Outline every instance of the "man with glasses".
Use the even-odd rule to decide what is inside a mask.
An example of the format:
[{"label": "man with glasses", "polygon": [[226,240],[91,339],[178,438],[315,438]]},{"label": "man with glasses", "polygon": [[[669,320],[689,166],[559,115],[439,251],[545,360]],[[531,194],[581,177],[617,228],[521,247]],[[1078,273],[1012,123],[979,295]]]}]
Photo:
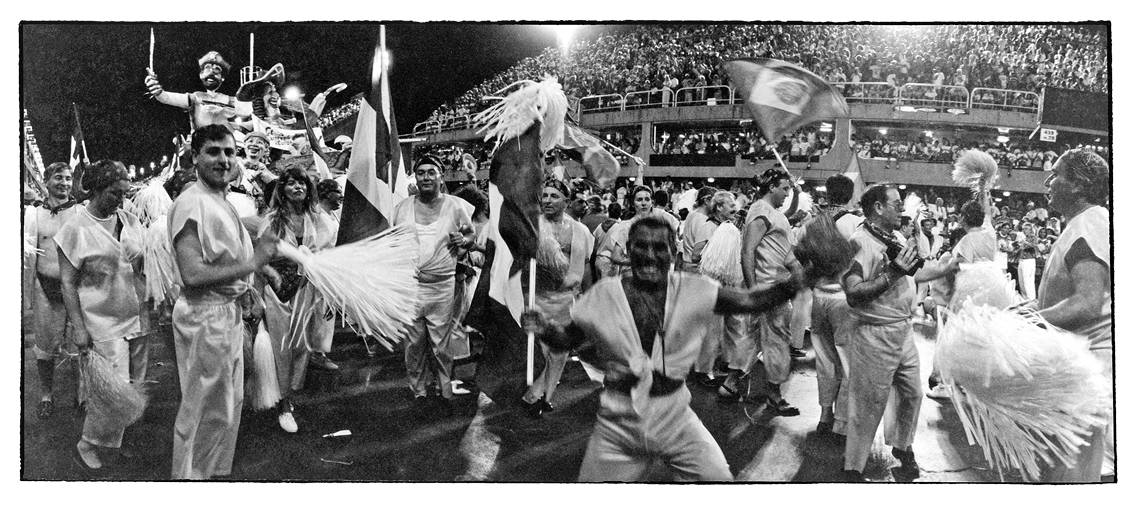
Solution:
[{"label": "man with glasses", "polygon": [[856,230],[851,239],[858,248],[851,268],[843,277],[843,287],[855,319],[848,343],[850,396],[844,470],[848,481],[863,481],[862,472],[872,448],[876,432],[893,389],[894,395],[892,415],[884,422],[884,438],[902,465],[894,475],[901,481],[912,481],[920,475],[911,446],[917,425],[923,394],[918,353],[911,335],[910,317],[915,297],[915,282],[925,282],[945,276],[957,271],[957,258],[944,265],[921,266],[916,247],[906,244],[899,230],[904,207],[898,189],[879,184],[868,187],[859,202],[867,221]]}]

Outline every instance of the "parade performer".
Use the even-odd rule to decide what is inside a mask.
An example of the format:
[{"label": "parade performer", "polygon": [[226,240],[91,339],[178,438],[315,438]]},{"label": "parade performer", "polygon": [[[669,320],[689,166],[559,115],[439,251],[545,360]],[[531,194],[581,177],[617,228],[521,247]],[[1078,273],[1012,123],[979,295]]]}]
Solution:
[{"label": "parade performer", "polygon": [[599,244],[595,259],[595,265],[600,277],[623,276],[627,274],[629,270],[628,252],[626,246],[630,229],[633,222],[651,216],[657,216],[665,220],[664,212],[654,209],[652,197],[653,193],[649,187],[643,186],[635,186],[632,191],[633,206],[636,214],[631,218],[618,223],[611,227]]},{"label": "parade performer", "polygon": [[[588,265],[590,255],[593,250],[593,238],[586,227],[565,213],[570,192],[562,181],[552,178],[545,181],[541,200],[542,212],[539,221],[539,245],[536,297],[536,306],[547,321],[560,326],[566,326],[570,321],[570,313],[575,297],[591,284]],[[544,343],[540,343],[546,367],[536,377],[521,399],[531,416],[540,416],[542,412],[553,410],[553,395],[568,359],[569,352],[554,350]],[[561,257],[551,261],[552,257]]]},{"label": "parade performer", "polygon": [[[848,270],[849,265],[830,266],[835,275],[821,276],[813,285],[813,299],[811,319],[811,342],[816,354],[815,361],[818,395],[821,412],[816,432],[823,434],[830,433],[845,435],[848,417],[848,374],[850,367],[847,352],[848,337],[853,318],[839,277]],[[841,242],[825,246],[831,250],[841,249],[848,244],[857,227],[863,220],[845,204],[853,198],[854,182],[843,174],[835,174],[825,181],[827,199],[831,204],[823,207],[817,220],[831,220]],[[816,229],[810,221],[804,237],[795,249],[797,253],[810,246],[813,240],[818,239],[812,234]],[[804,270],[811,271],[823,267],[817,262]],[[845,257],[849,263],[852,257]],[[806,263],[811,260],[800,259]]]},{"label": "parade performer", "polygon": [[[303,388],[308,364],[328,371],[340,368],[325,356],[331,349],[335,321],[325,318],[324,311],[313,309],[322,305],[298,271],[298,266],[290,260],[278,259],[269,264],[281,278],[277,287],[265,286],[264,291],[266,329],[273,341],[275,371],[279,388],[278,423],[285,432],[294,433],[299,429],[293,414],[292,394]],[[315,186],[309,178],[297,168],[288,170],[278,179],[269,205],[270,209],[261,224],[257,236],[272,235],[283,243],[297,247],[304,246],[313,252],[335,246],[336,232],[317,208]],[[290,334],[294,331],[301,332],[307,345],[296,347],[285,344],[295,341]],[[304,325],[290,325],[293,320],[308,322]]]},{"label": "parade performer", "polygon": [[61,291],[60,268],[56,246],[52,239],[65,224],[79,214],[82,208],[72,197],[72,171],[66,162],[54,162],[45,169],[43,177],[47,195],[41,207],[26,207],[24,219],[24,234],[41,253],[29,256],[26,268],[34,274],[33,305],[35,341],[33,350],[36,360],[41,392],[37,413],[39,419],[49,419],[54,412],[54,399],[53,395],[55,363],[62,353],[62,348],[68,345],[73,323],[69,321]]},{"label": "parade performer", "polygon": [[[54,239],[57,247],[64,303],[69,321],[74,322],[73,339],[82,354],[96,354],[110,365],[119,388],[129,388],[129,370],[130,348],[127,340],[141,334],[140,313],[143,229],[137,218],[129,212],[119,209],[130,186],[126,168],[119,162],[101,160],[85,167],[83,186],[90,196],[90,202],[59,230]],[[75,461],[82,468],[91,471],[103,468],[104,463],[95,449],[100,448],[119,449],[126,426],[134,421],[116,416],[116,410],[101,396],[87,395],[88,403],[81,438],[76,446]]]},{"label": "parade performer", "polygon": [[[748,212],[742,234],[742,270],[745,287],[769,288],[787,275],[787,263],[796,261],[792,255],[791,226],[785,214],[779,211],[791,190],[790,175],[781,169],[773,168],[761,175],[757,198]],[[733,402],[745,399],[740,390],[746,385],[742,380],[751,370],[756,360],[758,348],[761,353],[767,383],[766,400],[767,407],[780,416],[796,416],[800,411],[782,399],[781,386],[790,377],[791,355],[791,341],[790,330],[792,306],[788,303],[775,306],[762,314],[754,315],[750,325],[749,335],[742,341],[725,341],[725,352],[731,371],[718,392],[718,399],[725,402]]]},{"label": "parade performer", "polygon": [[405,354],[409,385],[417,404],[424,405],[429,401],[428,396],[434,372],[442,397],[451,399],[450,383],[452,359],[446,352],[455,295],[455,271],[458,257],[473,245],[475,238],[468,205],[461,199],[441,192],[443,163],[429,154],[417,162],[414,171],[418,193],[415,198],[404,199],[395,206],[393,226],[407,225],[415,228],[419,248],[418,297],[419,305]]},{"label": "parade performer", "polygon": [[175,253],[176,278],[182,288],[172,316],[176,357],[181,387],[181,401],[174,426],[172,468],[172,479],[207,479],[230,474],[243,400],[243,322],[239,298],[246,295],[253,273],[265,266],[276,250],[276,239],[269,236],[260,238],[255,249],[234,208],[225,200],[226,188],[238,164],[233,134],[223,125],[207,125],[195,131],[191,140],[191,151],[198,180],[183,191],[174,202],[169,218],[169,229]]},{"label": "parade performer", "polygon": [[[740,259],[741,251],[741,233],[735,221],[736,203],[733,194],[727,191],[717,191],[709,201],[708,205],[710,222],[717,226],[701,251],[699,272],[729,287],[739,287],[743,282]],[[716,368],[716,359],[721,356],[722,343],[726,340],[737,342],[747,338],[749,314],[730,314],[713,320],[713,324],[708,330],[694,368],[702,385],[711,388],[718,388],[723,381],[723,371],[719,377]]]},{"label": "parade performer", "polygon": [[680,481],[729,481],[733,479],[723,453],[689,406],[691,395],[683,382],[698,354],[704,329],[722,313],[761,311],[791,298],[799,287],[800,279],[794,275],[767,288],[745,291],[719,287],[717,282],[701,275],[671,270],[677,243],[669,224],[658,217],[634,221],[629,234],[631,277],[605,277],[585,293],[571,310],[570,326],[548,325],[540,312],[527,312],[523,324],[555,349],[571,349],[588,340],[596,345],[605,365],[605,383],[596,424],[580,468],[579,481],[644,481],[652,463],[660,458]]},{"label": "parade performer", "polygon": [[[1053,165],[1053,172],[1046,181],[1051,208],[1065,217],[1066,224],[1047,260],[1036,303],[1029,304],[1028,309],[1037,308],[1041,317],[1051,324],[1088,339],[1088,347],[1101,364],[1103,374],[1111,386],[1114,377],[1111,278],[1112,268],[1109,237],[1110,213],[1104,206],[1109,192],[1109,166],[1105,160],[1091,151],[1077,149],[1064,152]],[[1092,427],[1088,445],[1082,448],[1076,464],[1070,467],[1057,466],[1046,473],[1045,481],[1054,482],[1100,482],[1100,475],[1115,475],[1115,464],[1113,415],[1110,410],[1106,415],[1107,424]]]},{"label": "parade performer", "polygon": [[696,199],[692,209],[681,226],[681,268],[689,272],[698,272],[701,260],[701,253],[717,226],[710,216],[712,198],[717,191],[715,187],[705,186],[696,192]]},{"label": "parade performer", "polygon": [[923,395],[919,373],[919,356],[911,334],[910,318],[915,296],[915,281],[923,282],[943,277],[957,270],[957,262],[920,268],[916,247],[899,245],[906,241],[898,231],[904,206],[897,189],[881,184],[868,187],[859,201],[866,220],[851,237],[857,247],[854,262],[843,278],[844,291],[855,318],[848,342],[850,396],[844,468],[847,480],[862,481],[862,472],[872,448],[876,432],[893,389],[892,416],[884,422],[884,436],[894,455],[903,464],[896,476],[903,480],[915,480],[920,473],[911,447],[917,424]]},{"label": "parade performer", "polygon": [[154,70],[148,68],[148,74],[144,81],[151,96],[161,103],[189,111],[192,129],[196,130],[201,127],[213,124],[223,125],[233,129],[233,122],[239,117],[247,117],[252,114],[251,104],[237,99],[217,91],[225,80],[224,74],[230,70],[230,65],[217,51],[210,51],[198,60],[200,81],[206,90],[189,93],[177,93],[164,90]]}]

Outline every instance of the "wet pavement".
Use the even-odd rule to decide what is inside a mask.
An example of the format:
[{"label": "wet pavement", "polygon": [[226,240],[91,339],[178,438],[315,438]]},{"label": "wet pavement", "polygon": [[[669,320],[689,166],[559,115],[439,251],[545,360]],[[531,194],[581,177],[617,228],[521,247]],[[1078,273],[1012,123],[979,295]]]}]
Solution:
[{"label": "wet pavement", "polygon": [[[575,482],[596,415],[599,388],[576,362],[569,363],[554,400],[555,411],[533,420],[516,405],[524,383],[521,335],[488,343],[477,375],[470,364],[460,372],[476,380],[483,391],[456,399],[450,405],[414,406],[404,378],[402,354],[382,351],[370,357],[361,339],[349,333],[337,333],[331,358],[342,368],[338,372],[310,371],[305,391],[295,397],[295,415],[300,431],[291,435],[278,428],[275,411],[243,412],[232,476],[234,481]],[[805,357],[796,361],[794,372],[785,389],[785,397],[802,412],[797,417],[772,417],[757,404],[718,404],[714,391],[691,382],[692,407],[720,445],[738,482],[840,482],[843,440],[815,433],[819,413],[811,349]],[[70,459],[83,423],[72,402],[76,382],[69,363],[57,368],[56,412],[50,420],[37,420],[35,410],[39,395],[30,334],[24,337],[21,475],[24,480],[88,480]],[[151,362],[147,380],[150,399],[144,418],[127,429],[123,446],[135,455],[103,480],[164,480],[169,478],[173,422],[180,399],[169,331],[152,337]],[[918,481],[949,482],[992,482],[1000,479],[985,463],[978,448],[970,446],[951,406],[924,399],[914,450],[923,473]],[[868,464],[866,476],[873,481],[894,481],[890,468],[899,465],[880,444]],[[933,328],[915,324],[925,377],[929,373]],[[669,481],[670,474],[658,465],[646,481]],[[350,436],[321,437],[342,430],[352,431]]]}]

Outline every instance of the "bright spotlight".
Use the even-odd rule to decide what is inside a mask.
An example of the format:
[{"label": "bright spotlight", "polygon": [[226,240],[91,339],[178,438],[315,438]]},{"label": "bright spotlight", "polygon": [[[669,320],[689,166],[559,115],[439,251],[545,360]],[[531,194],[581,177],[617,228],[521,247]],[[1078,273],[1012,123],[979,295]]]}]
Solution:
[{"label": "bright spotlight", "polygon": [[1000,135],[996,138],[997,142],[998,142],[1003,144],[1009,142],[1009,136]]},{"label": "bright spotlight", "polygon": [[1005,197],[1010,197],[1011,195],[1011,193],[1009,191],[1005,191],[1001,193]]},{"label": "bright spotlight", "polygon": [[294,85],[290,85],[285,88],[282,94],[282,97],[287,100],[293,101],[298,100],[304,96],[299,86]]},{"label": "bright spotlight", "polygon": [[708,183],[714,183],[716,178],[710,177],[706,179]]},{"label": "bright spotlight", "polygon": [[886,135],[888,131],[886,128],[881,128],[877,131],[882,135]]},{"label": "bright spotlight", "polygon": [[559,47],[564,53],[568,52],[573,39],[573,35],[580,27],[576,25],[551,25],[551,29],[555,32],[558,42]]}]

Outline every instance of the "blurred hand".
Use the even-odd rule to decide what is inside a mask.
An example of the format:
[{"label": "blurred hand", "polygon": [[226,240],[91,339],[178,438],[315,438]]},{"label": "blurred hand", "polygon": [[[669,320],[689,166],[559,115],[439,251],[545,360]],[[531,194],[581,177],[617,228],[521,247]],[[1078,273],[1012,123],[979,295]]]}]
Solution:
[{"label": "blurred hand", "polygon": [[263,234],[256,242],[254,254],[254,262],[259,267],[266,265],[269,261],[277,255],[277,248],[279,239],[271,234]]},{"label": "blurred hand", "polygon": [[545,331],[546,325],[545,319],[540,312],[533,310],[525,310],[521,317],[522,327],[525,332],[540,335]]},{"label": "blurred hand", "polygon": [[904,273],[910,272],[918,260],[917,248],[913,245],[907,244],[891,263],[891,266],[897,270]]}]

